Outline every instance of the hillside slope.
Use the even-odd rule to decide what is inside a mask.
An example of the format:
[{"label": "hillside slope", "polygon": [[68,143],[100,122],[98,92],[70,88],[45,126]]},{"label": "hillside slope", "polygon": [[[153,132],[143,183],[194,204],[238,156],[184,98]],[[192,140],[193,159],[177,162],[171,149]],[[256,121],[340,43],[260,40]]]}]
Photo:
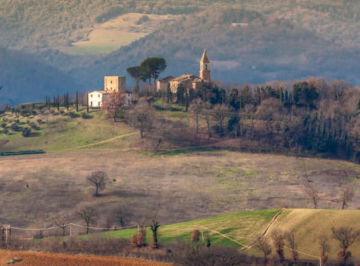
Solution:
[{"label": "hillside slope", "polygon": [[[238,0],[234,1],[205,0],[200,2],[192,0],[182,1],[175,0],[171,1],[153,0],[144,2],[139,0],[133,1],[127,0],[120,3],[114,0],[78,1],[69,0],[52,2],[44,1],[29,2],[23,0],[5,1],[0,2],[0,45],[7,48],[20,49],[36,54],[31,63],[23,65],[24,75],[33,75],[32,65],[38,65],[38,58],[54,67],[53,72],[59,70],[80,84],[78,88],[84,91],[102,87],[102,75],[126,75],[126,67],[139,64],[147,56],[160,56],[166,59],[169,67],[162,76],[186,73],[198,74],[198,61],[203,49],[207,47],[212,61],[213,79],[234,83],[259,83],[272,80],[289,80],[306,78],[310,76],[322,76],[329,79],[343,79],[356,84],[360,83],[357,71],[360,67],[360,37],[355,33],[360,31],[360,3],[353,1],[320,0],[315,3],[309,0],[301,1]],[[73,56],[60,52],[79,48],[71,45],[92,39],[91,31],[111,19],[132,12],[151,14],[180,14],[178,22],[162,25],[159,30],[112,53],[103,55],[103,51],[113,50],[106,47],[97,48],[98,55]],[[8,96],[13,102],[30,101],[37,95],[23,89],[29,86],[29,82],[22,80],[12,83],[9,89],[23,98],[18,99],[13,95]],[[47,90],[49,86],[43,82],[43,75],[34,75],[31,82],[41,90]],[[62,81],[70,78],[52,79],[59,94],[71,89]],[[117,37],[110,40],[118,40],[119,44],[112,44],[111,47],[120,47],[127,37]],[[2,64],[13,64],[13,59],[4,57]],[[0,83],[4,83],[7,76],[0,78]],[[128,76],[129,86],[133,82]],[[39,95],[36,100],[43,99]],[[92,47],[89,51],[94,52]]]},{"label": "hillside slope", "polygon": [[[360,210],[325,210],[303,209],[283,209],[277,210],[251,211],[214,217],[182,223],[162,226],[159,228],[160,242],[166,242],[177,239],[184,241],[190,241],[192,232],[198,230],[209,234],[212,243],[237,247],[246,252],[256,255],[262,254],[251,245],[258,235],[263,235],[270,236],[274,230],[280,230],[284,232],[294,231],[298,246],[297,250],[302,252],[299,258],[315,260],[321,254],[318,242],[320,236],[324,234],[329,237],[331,249],[330,258],[335,260],[338,249],[338,243],[332,239],[331,227],[336,227],[345,226],[360,230],[360,224],[357,222],[360,218]],[[129,238],[137,230],[135,229],[104,233],[108,236],[124,238]],[[360,243],[356,242],[350,249],[355,259],[359,260],[360,256]],[[285,253],[286,257],[290,258],[290,250],[286,248]],[[150,231],[148,235],[152,235]]]},{"label": "hillside slope", "polygon": [[3,88],[0,92],[1,97],[0,101],[0,105],[4,103],[16,104],[22,102],[37,101],[42,100],[43,102],[46,96],[53,96],[63,92],[73,92],[79,88],[79,82],[74,78],[60,70],[46,63],[36,56],[17,51],[1,48],[0,49],[0,84]]}]

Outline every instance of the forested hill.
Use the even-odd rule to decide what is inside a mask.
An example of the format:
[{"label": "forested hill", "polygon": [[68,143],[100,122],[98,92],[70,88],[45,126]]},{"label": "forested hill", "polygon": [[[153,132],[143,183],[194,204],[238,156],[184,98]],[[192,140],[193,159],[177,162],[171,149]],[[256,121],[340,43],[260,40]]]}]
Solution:
[{"label": "forested hill", "polygon": [[[360,2],[345,0],[319,0],[315,2],[310,0],[297,1],[291,0],[204,0],[200,1],[190,0],[147,0],[58,0],[54,1],[2,0],[0,4],[0,47],[15,49],[35,56],[23,56],[27,64],[22,64],[15,51],[1,58],[1,66],[18,64],[20,70],[11,73],[15,76],[21,70],[23,76],[31,76],[31,80],[19,79],[15,82],[10,82],[9,68],[0,72],[0,84],[13,93],[6,96],[12,102],[29,101],[35,98],[42,99],[42,94],[30,93],[29,86],[36,87],[36,91],[49,91],[50,85],[44,80],[51,80],[51,88],[60,93],[72,90],[71,86],[73,79],[77,82],[76,87],[85,90],[102,87],[102,76],[106,74],[126,74],[125,70],[128,66],[137,65],[147,56],[162,56],[168,61],[168,69],[163,75],[189,73],[198,74],[198,62],[203,48],[207,48],[212,62],[213,78],[234,83],[260,83],[271,80],[290,80],[306,78],[310,76],[320,76],[330,79],[343,79],[359,85],[360,52]],[[147,36],[109,54],[94,54],[82,56],[62,53],[78,40],[86,40],[93,27],[129,12],[148,14],[177,14],[176,23],[169,23]],[[40,75],[33,75],[34,65],[43,70],[49,65],[53,66]],[[16,60],[10,59],[15,56]]]},{"label": "forested hill", "polygon": [[44,62],[40,59],[32,55],[17,51],[1,48],[0,49],[0,83],[3,87],[0,91],[1,98],[0,103],[4,103],[17,104],[21,102],[42,100],[49,95],[56,95],[61,91],[68,91],[72,92],[79,88],[79,83],[72,77],[66,74],[54,67]]}]

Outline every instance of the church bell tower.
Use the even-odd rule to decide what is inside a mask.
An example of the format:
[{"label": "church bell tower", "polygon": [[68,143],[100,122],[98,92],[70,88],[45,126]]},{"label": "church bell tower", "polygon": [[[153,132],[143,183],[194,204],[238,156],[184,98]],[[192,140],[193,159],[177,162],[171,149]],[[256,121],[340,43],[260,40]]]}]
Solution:
[{"label": "church bell tower", "polygon": [[210,71],[210,61],[207,54],[207,50],[205,49],[203,53],[202,57],[200,61],[200,79],[205,82],[209,83],[211,82]]}]

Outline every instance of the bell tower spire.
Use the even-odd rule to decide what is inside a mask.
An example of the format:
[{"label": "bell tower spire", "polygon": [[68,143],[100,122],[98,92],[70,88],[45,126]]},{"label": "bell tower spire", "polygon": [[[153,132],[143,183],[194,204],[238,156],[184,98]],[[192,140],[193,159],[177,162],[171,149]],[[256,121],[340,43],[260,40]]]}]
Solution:
[{"label": "bell tower spire", "polygon": [[205,48],[202,57],[200,61],[200,79],[205,82],[209,83],[211,82],[210,69],[210,61],[207,54],[207,50]]}]

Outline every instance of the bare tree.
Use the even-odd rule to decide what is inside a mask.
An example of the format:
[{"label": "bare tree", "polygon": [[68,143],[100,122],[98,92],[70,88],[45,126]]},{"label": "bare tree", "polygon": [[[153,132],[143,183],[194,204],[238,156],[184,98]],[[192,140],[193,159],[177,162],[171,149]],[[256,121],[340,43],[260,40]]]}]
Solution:
[{"label": "bare tree", "polygon": [[339,259],[343,260],[344,264],[346,264],[347,259],[351,257],[351,252],[347,249],[358,240],[360,236],[360,232],[359,230],[355,230],[351,227],[337,227],[339,228],[332,227],[331,229],[333,236],[334,239],[338,241],[341,250],[338,254]]},{"label": "bare tree", "polygon": [[95,209],[91,207],[85,207],[78,211],[78,215],[83,219],[86,224],[86,234],[90,233],[89,232],[89,228],[91,224],[95,224],[97,220],[97,214]]},{"label": "bare tree", "polygon": [[354,192],[353,187],[349,186],[346,186],[346,187],[342,189],[341,196],[341,200],[342,204],[341,209],[345,209],[348,205],[349,202],[351,202],[354,196]]},{"label": "bare tree", "polygon": [[96,197],[100,195],[99,192],[105,189],[108,178],[107,174],[103,171],[93,171],[90,176],[87,177],[88,182],[92,185],[95,186],[95,192],[94,196],[96,196]]},{"label": "bare tree", "polygon": [[229,116],[229,109],[226,105],[222,104],[218,104],[213,108],[212,113],[212,115],[215,120],[218,124],[219,131],[220,135],[223,135],[224,133],[224,123],[225,119]]},{"label": "bare tree", "polygon": [[264,256],[264,265],[266,265],[268,261],[268,257],[271,255],[272,251],[271,246],[268,240],[265,236],[258,236],[256,240],[254,246],[256,248],[262,252]]},{"label": "bare tree", "polygon": [[312,200],[314,208],[317,209],[319,200],[319,194],[317,190],[311,183],[307,182],[306,182],[304,186],[305,186],[305,192],[309,197]]},{"label": "bare tree", "polygon": [[321,235],[319,239],[319,244],[321,251],[321,260],[324,265],[327,262],[328,258],[328,254],[330,251],[329,239],[327,235]]},{"label": "bare tree", "polygon": [[196,133],[197,135],[199,132],[199,121],[200,115],[203,109],[203,101],[202,103],[201,99],[196,99],[190,106],[190,112],[192,115],[195,121]]},{"label": "bare tree", "polygon": [[157,231],[160,226],[159,222],[155,219],[154,219],[151,224],[150,227],[151,230],[153,235],[152,242],[152,248],[156,248],[160,247],[158,245],[158,238]]},{"label": "bare tree", "polygon": [[66,230],[68,218],[66,216],[62,215],[61,216],[54,218],[54,224],[62,230],[62,235],[65,236],[66,234]]},{"label": "bare tree", "polygon": [[280,262],[283,262],[285,257],[284,256],[284,245],[285,247],[284,237],[283,233],[279,230],[275,229],[277,230],[272,231],[271,236],[271,237],[273,244],[274,245],[278,256],[280,260]]},{"label": "bare tree", "polygon": [[112,117],[114,122],[116,122],[116,118],[120,116],[121,112],[123,112],[125,104],[125,94],[124,94],[121,92],[111,92],[108,97],[107,101],[105,102],[103,107],[106,111],[110,117]]},{"label": "bare tree", "polygon": [[291,250],[292,260],[293,258],[294,263],[296,263],[298,259],[298,253],[296,249],[297,249],[297,245],[295,239],[295,233],[292,231],[285,234],[285,238]]},{"label": "bare tree", "polygon": [[154,117],[154,113],[153,110],[148,103],[144,98],[141,98],[134,108],[129,112],[129,121],[132,125],[140,130],[140,134],[141,138],[144,138],[144,134],[146,131],[150,131],[152,127]]}]

